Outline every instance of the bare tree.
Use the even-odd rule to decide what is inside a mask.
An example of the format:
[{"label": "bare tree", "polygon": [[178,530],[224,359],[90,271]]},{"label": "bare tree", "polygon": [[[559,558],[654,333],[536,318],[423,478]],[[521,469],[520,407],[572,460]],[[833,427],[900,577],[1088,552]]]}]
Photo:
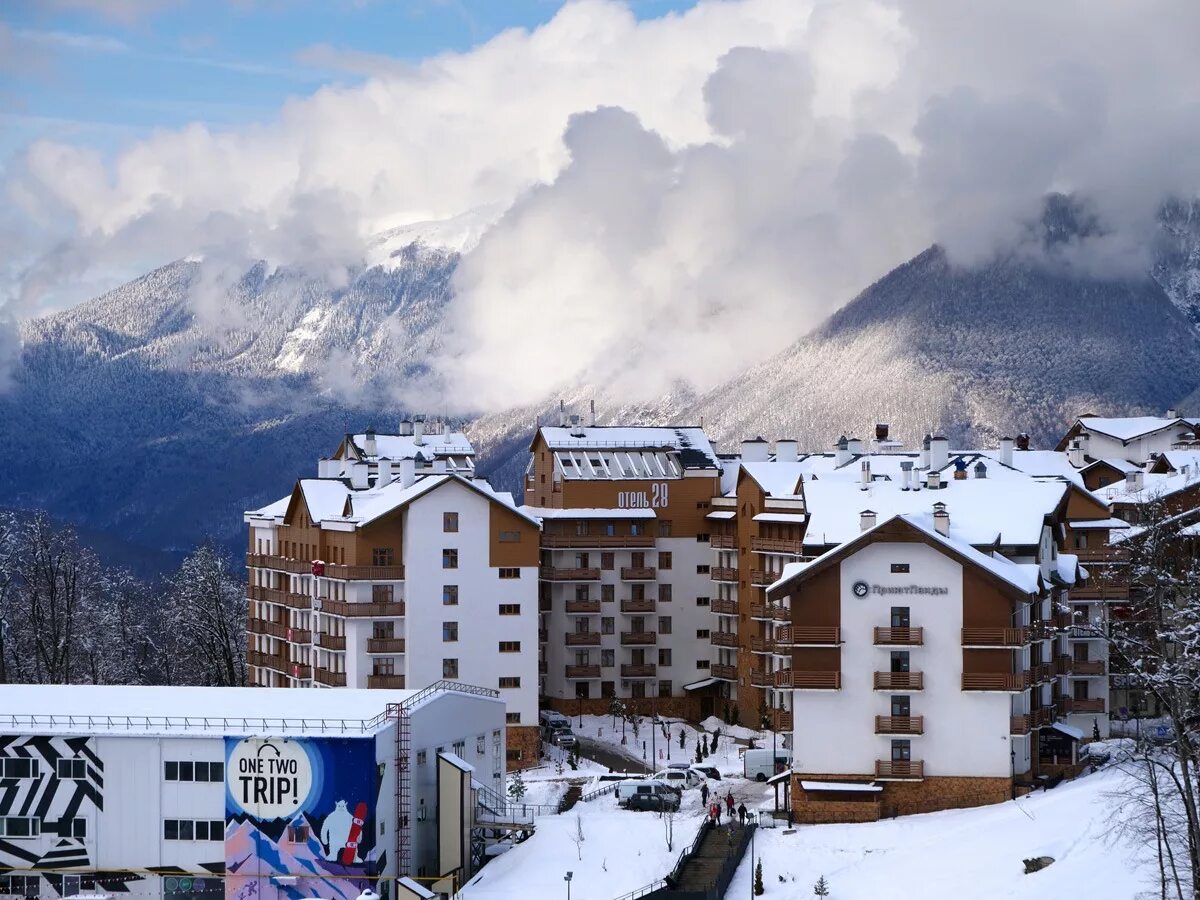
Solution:
[{"label": "bare tree", "polygon": [[572,842],[576,845],[577,851],[577,857],[581,862],[582,858],[582,845],[585,840],[581,815],[577,813],[575,820],[575,827],[574,831],[571,835]]},{"label": "bare tree", "polygon": [[240,686],[246,681],[245,630],[247,603],[241,579],[233,575],[228,560],[210,543],[202,546],[185,559],[179,570],[168,582],[166,604],[174,666],[171,675],[174,683]]}]

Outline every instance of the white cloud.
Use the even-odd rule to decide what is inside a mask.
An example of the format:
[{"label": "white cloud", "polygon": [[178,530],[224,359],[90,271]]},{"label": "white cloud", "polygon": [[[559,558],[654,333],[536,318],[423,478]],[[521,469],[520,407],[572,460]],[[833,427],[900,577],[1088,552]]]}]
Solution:
[{"label": "white cloud", "polygon": [[955,0],[709,0],[690,11],[640,23],[617,1],[580,0],[535,31],[509,30],[469,53],[444,55],[413,65],[320,47],[305,59],[369,75],[362,85],[328,87],[286,104],[275,120],[225,133],[194,126],[135,142],[110,162],[84,147],[40,142],[6,178],[10,197],[34,227],[22,228],[8,266],[20,313],[72,300],[70,285],[101,270],[133,273],[184,254],[316,265],[333,274],[357,258],[372,232],[406,222],[448,217],[485,206],[512,207],[461,265],[436,392],[463,407],[531,402],[553,388],[583,381],[611,384],[630,396],[651,395],[678,378],[704,386],[795,339],[873,279],[937,239],[959,260],[974,261],[1020,240],[1048,190],[1075,191],[1111,229],[1077,258],[1133,264],[1161,198],[1200,186],[1200,62],[1192,40],[1200,30],[1200,4],[1082,0],[963,4]]}]

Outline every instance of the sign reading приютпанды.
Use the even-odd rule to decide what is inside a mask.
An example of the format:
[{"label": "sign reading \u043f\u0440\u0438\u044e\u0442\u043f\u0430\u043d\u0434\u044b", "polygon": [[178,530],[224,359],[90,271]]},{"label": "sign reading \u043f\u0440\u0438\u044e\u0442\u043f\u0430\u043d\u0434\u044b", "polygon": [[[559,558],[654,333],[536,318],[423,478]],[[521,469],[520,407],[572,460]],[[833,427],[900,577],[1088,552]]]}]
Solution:
[{"label": "sign reading \u043f\u0440\u0438\u044e\u0442\u043f\u0430\u043d\u0434\u044b", "polygon": [[852,585],[852,591],[855,597],[864,598],[871,594],[878,596],[916,595],[940,596],[949,594],[949,588],[942,586],[910,585],[899,586],[872,584],[859,580]]}]

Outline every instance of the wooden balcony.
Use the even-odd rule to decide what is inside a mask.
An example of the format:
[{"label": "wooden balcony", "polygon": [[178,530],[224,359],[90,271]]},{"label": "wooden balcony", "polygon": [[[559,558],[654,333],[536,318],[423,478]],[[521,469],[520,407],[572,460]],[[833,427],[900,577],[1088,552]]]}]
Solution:
[{"label": "wooden balcony", "polygon": [[1129,549],[1111,545],[1103,545],[1093,548],[1074,549],[1070,552],[1078,556],[1080,563],[1128,563],[1130,559]]},{"label": "wooden balcony", "polygon": [[333,672],[321,667],[316,667],[313,671],[313,680],[319,683],[332,687],[345,687],[347,683],[347,677],[345,672]]},{"label": "wooden balcony", "polygon": [[723,664],[714,663],[710,665],[709,672],[710,676],[725,681],[736,682],[738,679],[736,666]]},{"label": "wooden balcony", "polygon": [[627,581],[653,581],[657,576],[657,569],[654,567],[622,567],[620,570],[621,579]]},{"label": "wooden balcony", "polygon": [[882,646],[918,646],[923,645],[923,627],[874,627],[874,644]]},{"label": "wooden balcony", "polygon": [[1072,665],[1070,674],[1075,677],[1085,677],[1102,676],[1106,674],[1106,668],[1104,660],[1090,660],[1084,661],[1072,660]]},{"label": "wooden balcony", "polygon": [[591,631],[581,632],[565,632],[565,642],[566,646],[599,646],[601,642],[601,636],[600,632]]},{"label": "wooden balcony", "polygon": [[249,664],[261,668],[267,668],[282,672],[288,672],[289,660],[281,654],[269,654],[258,651],[250,650],[247,655],[247,660]]},{"label": "wooden balcony", "polygon": [[643,663],[639,664],[621,664],[620,669],[621,677],[627,679],[649,678],[655,677],[657,668],[656,664],[652,663]]},{"label": "wooden balcony", "polygon": [[367,652],[370,654],[399,654],[405,652],[406,643],[404,638],[369,638],[367,641]]},{"label": "wooden balcony", "polygon": [[904,672],[878,672],[874,672],[874,681],[873,685],[875,690],[890,691],[923,691],[923,672],[916,671]]},{"label": "wooden balcony", "polygon": [[738,636],[736,632],[710,631],[710,643],[714,646],[730,648],[736,648],[738,645]]},{"label": "wooden balcony", "polygon": [[773,638],[752,637],[750,641],[750,649],[752,653],[768,655],[773,654],[777,652],[777,644]]},{"label": "wooden balcony", "polygon": [[1049,662],[1030,665],[1029,672],[1030,680],[1032,684],[1036,684],[1048,682],[1053,680],[1058,676],[1057,667],[1053,662]]},{"label": "wooden balcony", "polygon": [[780,689],[803,690],[835,690],[840,689],[840,671],[802,671],[790,669],[775,670],[773,686]]},{"label": "wooden balcony", "polygon": [[333,635],[322,632],[318,632],[318,645],[324,649],[336,651],[344,651],[346,648],[346,639],[344,635]]},{"label": "wooden balcony", "polygon": [[653,631],[622,631],[620,634],[620,643],[624,646],[644,646],[655,645],[657,642],[657,632]]},{"label": "wooden balcony", "polygon": [[881,735],[923,735],[923,716],[875,716],[875,733]]},{"label": "wooden balcony", "polygon": [[565,611],[569,614],[599,614],[601,610],[601,601],[598,599],[568,599],[565,603]]},{"label": "wooden balcony", "polygon": [[1032,728],[1030,715],[1014,715],[1010,717],[1010,725],[1009,734],[1018,736],[1028,734]]},{"label": "wooden balcony", "polygon": [[781,646],[833,646],[841,643],[840,628],[835,626],[798,626],[789,624],[776,628],[776,643]]},{"label": "wooden balcony", "polygon": [[1015,648],[1020,647],[1029,641],[1028,629],[1020,628],[997,628],[962,628],[961,633],[962,645],[968,647]]},{"label": "wooden balcony", "polygon": [[1029,672],[1017,672],[1015,673],[963,673],[962,678],[962,691],[1007,692],[1020,692],[1031,686]]},{"label": "wooden balcony", "polygon": [[310,680],[312,677],[312,667],[311,665],[293,661],[288,662],[287,674],[294,678],[301,680]]},{"label": "wooden balcony", "polygon": [[924,776],[923,771],[923,761],[915,760],[902,761],[884,760],[877,760],[875,766],[875,775],[876,779],[899,780],[922,780]]},{"label": "wooden balcony", "polygon": [[797,556],[802,555],[803,549],[802,541],[798,539],[786,539],[753,537],[751,541],[751,551],[756,552]]},{"label": "wooden balcony", "polygon": [[549,566],[544,566],[539,569],[539,577],[543,580],[560,582],[583,581],[595,581],[600,579],[600,568],[561,568]]},{"label": "wooden balcony", "polygon": [[275,555],[247,553],[246,561],[247,567],[265,568],[292,574],[311,574],[313,564],[309,561],[290,559]]},{"label": "wooden balcony", "polygon": [[586,679],[599,679],[601,676],[601,669],[599,665],[565,665],[565,678],[579,680]]},{"label": "wooden balcony", "polygon": [[734,616],[738,615],[737,604],[736,600],[721,598],[712,598],[710,602],[710,611],[715,614],[719,615]]},{"label": "wooden balcony", "polygon": [[396,674],[372,674],[367,677],[367,688],[390,689],[405,689],[405,676]]},{"label": "wooden balcony", "polygon": [[322,598],[321,613],[349,618],[396,618],[405,616],[405,601],[384,601],[350,602]]},{"label": "wooden balcony", "polygon": [[404,567],[396,565],[388,566],[371,566],[326,564],[323,573],[324,577],[336,580],[349,581],[400,581],[405,579]]},{"label": "wooden balcony", "polygon": [[247,597],[251,600],[272,603],[294,609],[311,609],[311,598],[306,594],[291,592],[251,585],[247,589]]},{"label": "wooden balcony", "polygon": [[710,579],[717,582],[725,582],[736,583],[738,580],[738,572],[736,568],[732,567],[710,567]]},{"label": "wooden balcony", "polygon": [[776,673],[769,671],[762,667],[755,667],[750,670],[749,677],[750,684],[755,687],[760,687],[767,688],[776,686],[774,677]]},{"label": "wooden balcony", "polygon": [[310,629],[304,628],[295,628],[289,627],[285,629],[285,639],[295,643],[309,644],[312,640],[312,633]]},{"label": "wooden balcony", "polygon": [[777,732],[784,731],[792,731],[794,727],[794,719],[792,710],[773,709],[771,715],[772,730]]},{"label": "wooden balcony", "polygon": [[736,536],[732,535],[710,534],[710,545],[712,549],[729,550],[735,550],[738,548]]},{"label": "wooden balcony", "polygon": [[1031,727],[1035,729],[1049,726],[1053,724],[1055,717],[1055,712],[1053,706],[1045,706],[1032,710],[1028,717]]},{"label": "wooden balcony", "polygon": [[776,580],[776,574],[760,569],[751,569],[749,575],[751,584],[755,586],[764,587],[768,586]]},{"label": "wooden balcony", "polygon": [[791,620],[791,608],[759,602],[753,602],[748,605],[749,614],[752,619],[761,620],[787,622]]},{"label": "wooden balcony", "polygon": [[656,601],[651,598],[643,598],[639,599],[631,598],[623,598],[620,603],[620,611],[623,613],[633,614],[654,613],[656,606]]},{"label": "wooden balcony", "polygon": [[550,549],[594,549],[629,548],[647,548],[655,546],[655,539],[653,535],[562,535],[542,534],[540,542],[542,547]]},{"label": "wooden balcony", "polygon": [[1106,703],[1105,698],[1099,697],[1097,698],[1080,699],[1074,698],[1065,698],[1064,711],[1065,714],[1101,714],[1106,712]]},{"label": "wooden balcony", "polygon": [[265,620],[254,617],[249,617],[247,624],[248,631],[253,634],[267,635],[273,637],[283,640],[289,639],[287,635],[288,630],[288,626],[281,622],[277,622]]}]

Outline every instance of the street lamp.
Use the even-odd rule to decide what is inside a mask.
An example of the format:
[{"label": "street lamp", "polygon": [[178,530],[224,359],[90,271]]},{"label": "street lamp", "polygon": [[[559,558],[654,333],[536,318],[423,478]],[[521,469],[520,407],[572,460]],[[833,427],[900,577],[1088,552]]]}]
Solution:
[{"label": "street lamp", "polygon": [[570,890],[571,882],[573,878],[573,871],[568,871],[564,877],[567,887],[567,900],[570,900]]},{"label": "street lamp", "polygon": [[757,828],[751,829],[751,856],[750,879],[750,892],[751,900],[754,898],[755,864],[755,834]]}]

